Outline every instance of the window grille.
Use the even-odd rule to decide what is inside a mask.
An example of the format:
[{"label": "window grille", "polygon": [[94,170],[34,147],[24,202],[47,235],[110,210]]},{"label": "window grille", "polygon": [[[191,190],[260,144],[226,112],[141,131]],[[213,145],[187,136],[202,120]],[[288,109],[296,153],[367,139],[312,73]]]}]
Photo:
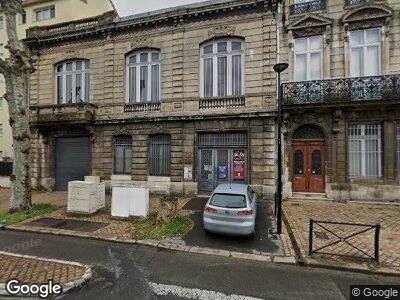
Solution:
[{"label": "window grille", "polygon": [[382,151],[381,124],[351,124],[349,127],[349,174],[350,178],[362,178],[369,179],[380,178],[382,175]]},{"label": "window grille", "polygon": [[152,176],[170,176],[171,162],[171,139],[169,135],[156,135],[150,136],[149,143],[149,174]]},{"label": "window grille", "polygon": [[132,168],[132,137],[128,136],[119,136],[114,138],[114,170],[115,174],[131,174]]}]

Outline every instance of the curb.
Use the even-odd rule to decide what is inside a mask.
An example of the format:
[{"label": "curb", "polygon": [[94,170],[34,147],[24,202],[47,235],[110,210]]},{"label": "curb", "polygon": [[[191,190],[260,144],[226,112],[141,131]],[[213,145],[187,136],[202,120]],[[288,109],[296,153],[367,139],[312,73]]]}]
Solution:
[{"label": "curb", "polygon": [[6,230],[20,232],[26,232],[64,236],[87,239],[104,241],[107,242],[112,242],[124,244],[130,244],[154,247],[161,249],[196,254],[200,254],[248,260],[260,262],[266,262],[295,265],[297,264],[296,258],[293,256],[279,256],[265,252],[259,252],[254,254],[209,248],[204,247],[190,246],[163,241],[153,240],[136,240],[124,238],[119,238],[115,237],[109,238],[98,236],[94,236],[87,233],[72,232],[67,230],[55,230],[44,228],[36,229],[31,227],[10,225],[3,228]]},{"label": "curb", "polygon": [[[82,286],[91,279],[92,275],[92,271],[91,267],[75,262],[62,260],[52,259],[43,258],[35,256],[25,255],[11,253],[0,251],[0,255],[3,255],[21,258],[23,258],[51,262],[73,266],[81,267],[85,268],[85,272],[83,276],[75,281],[66,283],[61,285],[62,287],[62,294],[58,295],[57,297],[65,294],[71,290]],[[0,296],[11,296],[6,290],[6,284],[0,284]]]}]

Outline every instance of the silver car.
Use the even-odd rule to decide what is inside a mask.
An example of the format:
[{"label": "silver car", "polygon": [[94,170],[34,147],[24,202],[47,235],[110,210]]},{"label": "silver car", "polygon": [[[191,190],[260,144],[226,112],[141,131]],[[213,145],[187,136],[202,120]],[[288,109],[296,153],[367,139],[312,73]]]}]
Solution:
[{"label": "silver car", "polygon": [[255,227],[257,208],[257,196],[250,186],[245,184],[230,184],[219,184],[207,202],[203,214],[203,224],[206,232],[211,232],[234,235],[245,235],[254,236],[255,232]]}]

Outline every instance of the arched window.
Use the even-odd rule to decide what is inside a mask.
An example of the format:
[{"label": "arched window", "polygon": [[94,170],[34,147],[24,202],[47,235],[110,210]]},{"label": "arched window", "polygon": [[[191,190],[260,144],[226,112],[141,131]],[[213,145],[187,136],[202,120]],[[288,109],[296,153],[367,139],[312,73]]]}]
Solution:
[{"label": "arched window", "polygon": [[131,53],[126,59],[126,68],[127,72],[126,76],[127,80],[127,102],[132,103],[139,102],[160,101],[160,51],[156,50],[146,50],[146,51]]},{"label": "arched window", "polygon": [[90,64],[89,60],[71,60],[58,64],[56,67],[57,103],[60,104],[75,103],[84,102],[89,102],[90,94]]},{"label": "arched window", "polygon": [[244,95],[244,42],[240,39],[222,39],[215,41],[209,42],[201,46],[201,60],[200,64],[201,76],[201,86],[200,88],[202,97],[212,97],[235,96]]}]

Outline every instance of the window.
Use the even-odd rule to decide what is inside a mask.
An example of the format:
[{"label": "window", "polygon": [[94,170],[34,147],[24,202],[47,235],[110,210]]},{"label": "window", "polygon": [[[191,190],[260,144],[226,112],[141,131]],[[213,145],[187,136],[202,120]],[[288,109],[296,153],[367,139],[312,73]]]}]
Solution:
[{"label": "window", "polygon": [[238,39],[232,39],[228,40],[221,40],[203,45],[201,48],[201,61],[200,65],[201,73],[201,97],[207,97],[239,96],[244,94],[245,81],[244,80],[244,44],[242,40]]},{"label": "window", "polygon": [[171,154],[171,140],[169,135],[156,135],[154,136],[150,136],[149,147],[149,174],[152,176],[170,176]]},{"label": "window", "polygon": [[56,76],[57,96],[57,100],[58,104],[74,103],[85,102],[89,102],[90,94],[90,64],[88,60],[78,60],[74,61],[67,61],[60,64],[56,66]]},{"label": "window", "polygon": [[303,175],[303,168],[304,170],[303,163],[304,163],[303,156],[303,152],[301,150],[297,150],[295,153],[294,157],[295,167],[295,173],[298,177],[299,176]]},{"label": "window", "polygon": [[296,38],[294,42],[295,62],[295,80],[298,81],[317,80],[322,79],[323,57],[323,49],[322,36],[311,36],[313,37]]},{"label": "window", "polygon": [[127,76],[126,74],[127,82],[127,102],[132,103],[139,102],[160,101],[160,51],[147,51],[145,52],[137,52],[127,57]]},{"label": "window", "polygon": [[55,8],[54,6],[52,7],[42,8],[35,11],[36,17],[36,21],[41,21],[50,19],[55,18]]},{"label": "window", "polygon": [[400,123],[398,123],[397,126],[397,135],[396,133],[397,139],[397,168],[398,178],[400,178]]},{"label": "window", "polygon": [[3,124],[0,124],[0,137],[3,137],[4,133]]},{"label": "window", "polygon": [[4,20],[1,16],[0,21],[0,29],[3,29],[4,27]]},{"label": "window", "polygon": [[210,202],[210,205],[218,207],[227,208],[245,208],[247,207],[247,203],[246,198],[244,195],[234,194],[228,194],[216,193],[218,194],[214,194]]},{"label": "window", "polygon": [[350,32],[350,72],[352,77],[371,76],[379,75],[381,66],[380,33],[380,28],[371,28],[373,29],[359,30]]},{"label": "window", "polygon": [[25,10],[20,16],[20,23],[22,24],[26,24],[27,20],[27,16]]},{"label": "window", "polygon": [[3,109],[3,103],[4,99],[2,98],[0,98],[0,109]]},{"label": "window", "polygon": [[114,170],[115,174],[131,174],[132,168],[132,136],[119,136],[114,138]]},{"label": "window", "polygon": [[381,124],[351,124],[349,127],[349,176],[353,178],[380,178],[382,175],[382,155]]}]

